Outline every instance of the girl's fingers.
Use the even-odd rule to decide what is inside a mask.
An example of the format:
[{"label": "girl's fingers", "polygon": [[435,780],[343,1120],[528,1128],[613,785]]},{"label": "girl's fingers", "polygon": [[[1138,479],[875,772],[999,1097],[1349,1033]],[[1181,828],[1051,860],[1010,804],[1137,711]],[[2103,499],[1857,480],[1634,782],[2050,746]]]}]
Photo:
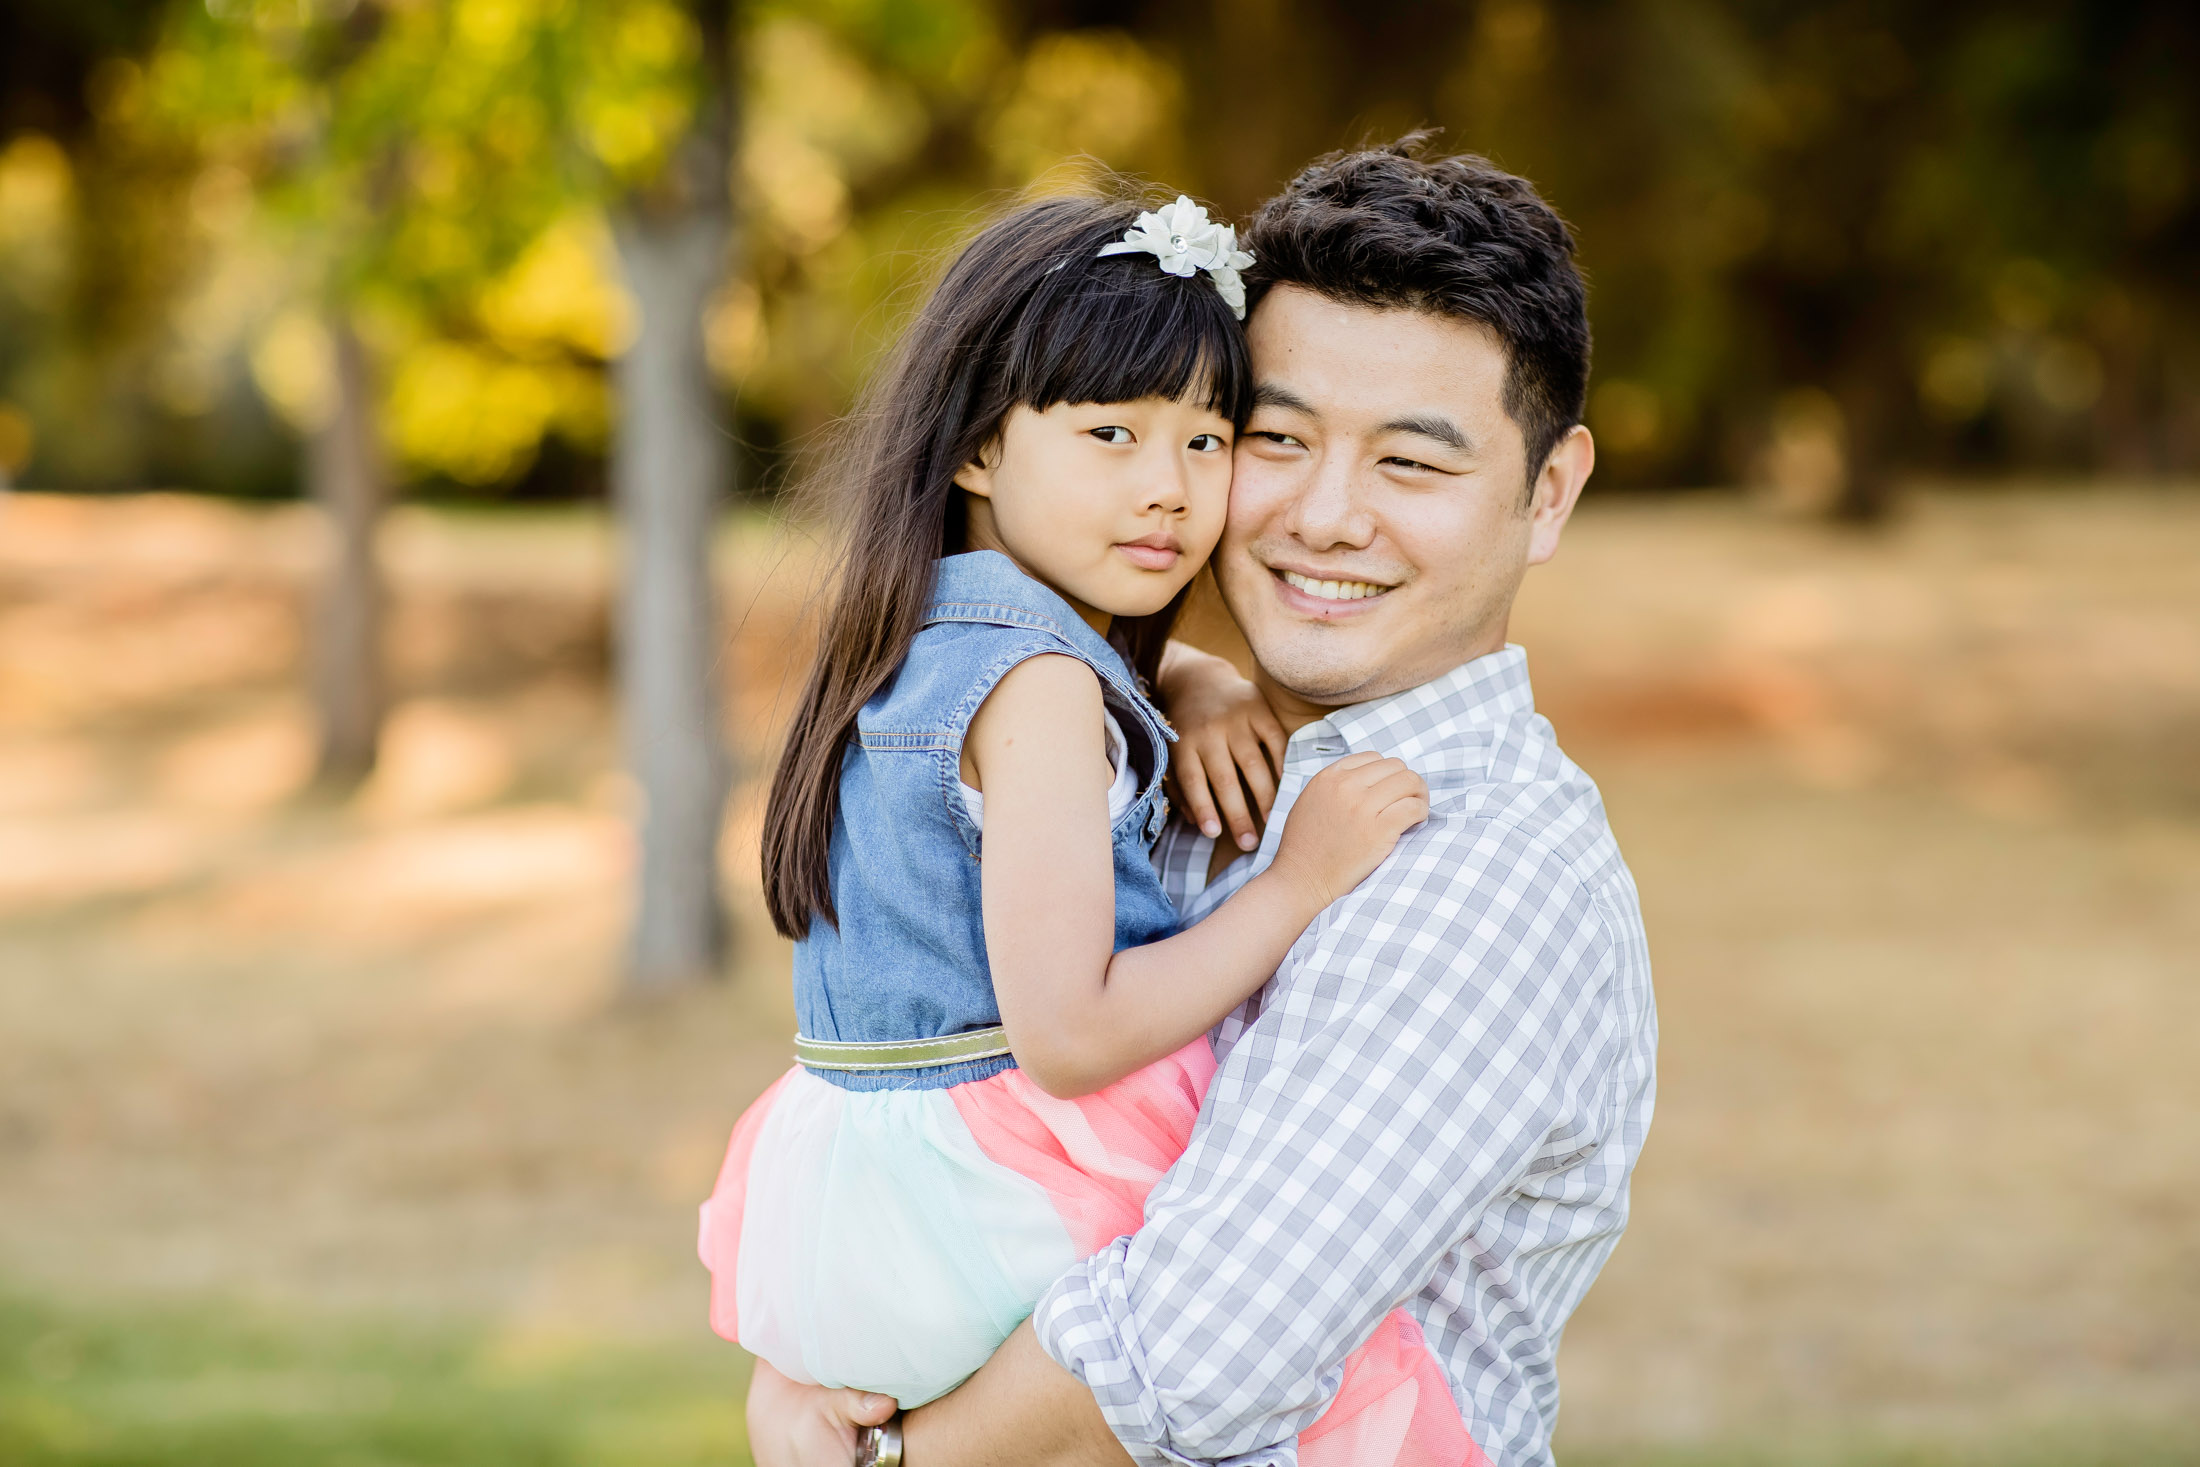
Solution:
[{"label": "girl's fingers", "polygon": [[1424,787],[1421,777],[1409,766],[1393,758],[1384,758],[1365,772],[1365,788],[1371,791],[1384,790],[1396,785],[1409,785],[1415,787]]},{"label": "girl's fingers", "polygon": [[1289,737],[1264,700],[1250,718],[1252,731],[1268,755],[1268,760],[1274,770],[1280,772],[1284,765]]},{"label": "girl's fingers", "polygon": [[1392,823],[1400,834],[1426,821],[1429,814],[1429,804],[1424,796],[1408,796],[1394,801],[1382,812],[1386,821]]},{"label": "girl's fingers", "polygon": [[829,1399],[831,1409],[854,1426],[882,1425],[891,1418],[898,1408],[898,1403],[893,1397],[849,1388],[835,1388]]},{"label": "girl's fingers", "polygon": [[1231,754],[1239,775],[1250,792],[1263,820],[1267,818],[1272,809],[1276,791],[1275,780],[1262,746],[1250,737],[1231,743]]},{"label": "girl's fingers", "polygon": [[1209,782],[1218,809],[1239,850],[1251,851],[1259,844],[1254,822],[1247,803],[1244,788],[1234,764],[1226,759],[1217,761],[1215,767],[1224,777]]},{"label": "girl's fingers", "polygon": [[1338,766],[1348,771],[1347,786],[1364,799],[1371,798],[1389,783],[1402,777],[1415,778],[1409,768],[1397,760],[1374,754],[1362,754],[1338,761]]},{"label": "girl's fingers", "polygon": [[1426,784],[1411,768],[1401,767],[1387,772],[1371,786],[1370,795],[1386,801],[1408,795],[1426,797]]},{"label": "girl's fingers", "polygon": [[1212,798],[1204,765],[1198,753],[1188,742],[1179,747],[1173,772],[1185,814],[1202,833],[1212,838],[1220,835],[1223,828]]}]

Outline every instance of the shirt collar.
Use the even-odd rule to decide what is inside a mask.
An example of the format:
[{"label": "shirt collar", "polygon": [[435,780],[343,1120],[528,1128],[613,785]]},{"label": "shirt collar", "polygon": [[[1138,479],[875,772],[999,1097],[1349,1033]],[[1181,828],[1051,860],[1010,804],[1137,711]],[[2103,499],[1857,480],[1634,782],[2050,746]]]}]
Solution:
[{"label": "shirt collar", "polygon": [[1374,751],[1412,761],[1453,741],[1466,729],[1489,726],[1534,709],[1524,648],[1510,643],[1499,651],[1470,660],[1428,682],[1392,695],[1334,709],[1294,734],[1291,744],[1313,747],[1336,742],[1349,752]]}]

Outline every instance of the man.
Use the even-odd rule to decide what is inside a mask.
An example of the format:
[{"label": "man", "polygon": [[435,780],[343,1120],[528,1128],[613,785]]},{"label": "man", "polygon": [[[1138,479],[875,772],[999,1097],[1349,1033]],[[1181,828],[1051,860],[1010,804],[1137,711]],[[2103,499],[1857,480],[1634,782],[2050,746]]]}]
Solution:
[{"label": "man", "polygon": [[[1222,845],[1211,805],[1168,834],[1157,857],[1186,918],[1197,918],[1267,863],[1295,795],[1329,760],[1364,749],[1402,757],[1429,781],[1431,817],[1297,942],[1271,984],[1217,1030],[1218,1071],[1188,1151],[1150,1195],[1143,1227],[1069,1272],[977,1376],[895,1424],[909,1467],[1190,1462],[1287,1465],[1339,1386],[1344,1359],[1398,1305],[1416,1321],[1472,1440],[1499,1467],[1549,1463],[1560,1331],[1617,1240],[1652,1105],[1655,1020],[1639,904],[1594,790],[1533,710],[1523,652],[1505,643],[1509,611],[1526,569],[1551,557],[1595,458],[1581,415],[1590,343],[1570,233],[1527,184],[1471,157],[1430,158],[1411,140],[1314,164],[1250,225],[1249,336],[1260,398],[1238,448],[1228,524],[1214,563],[1223,597],[1258,663],[1257,684],[1285,734],[1267,833],[1247,856]],[[763,1467],[847,1461],[857,1425],[885,1421],[890,1400],[795,1385],[760,1365],[749,1417]],[[1172,662],[1169,697],[1209,771],[1229,761],[1212,719],[1219,664],[1193,657]]]}]

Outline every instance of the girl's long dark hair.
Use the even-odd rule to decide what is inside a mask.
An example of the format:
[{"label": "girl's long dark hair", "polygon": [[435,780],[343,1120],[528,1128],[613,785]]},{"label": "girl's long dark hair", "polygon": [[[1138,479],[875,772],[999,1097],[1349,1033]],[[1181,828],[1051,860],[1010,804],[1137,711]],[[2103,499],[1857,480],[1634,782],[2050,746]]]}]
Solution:
[{"label": "girl's long dark hair", "polygon": [[[824,484],[841,499],[846,534],[814,666],[792,721],[769,794],[762,834],[762,864],[767,905],[779,933],[802,938],[816,914],[837,922],[830,885],[829,855],[844,750],[859,712],[899,668],[929,606],[936,558],[962,549],[963,515],[953,477],[992,443],[1012,408],[1198,396],[1241,428],[1252,404],[1252,374],[1241,327],[1205,272],[1187,278],[1166,274],[1148,252],[1098,258],[1100,247],[1123,236],[1144,205],[1124,198],[1070,197],[1029,204],[988,225],[964,248],[911,326],[854,420]],[[1139,674],[1153,678],[1182,595],[1156,615],[1117,621]]]}]

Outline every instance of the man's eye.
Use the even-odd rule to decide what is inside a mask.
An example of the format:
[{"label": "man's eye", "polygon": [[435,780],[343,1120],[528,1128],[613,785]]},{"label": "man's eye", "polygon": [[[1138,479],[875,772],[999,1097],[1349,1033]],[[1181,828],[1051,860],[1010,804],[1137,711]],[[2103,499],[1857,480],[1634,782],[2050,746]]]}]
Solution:
[{"label": "man's eye", "polygon": [[1223,450],[1228,446],[1219,435],[1208,433],[1195,436],[1188,445],[1195,451],[1205,453]]},{"label": "man's eye", "polygon": [[1293,436],[1279,432],[1254,430],[1248,436],[1286,446],[1303,446],[1299,440]]},{"label": "man's eye", "polygon": [[1111,425],[1091,430],[1091,435],[1109,444],[1129,444],[1135,441],[1131,431],[1124,427]]},{"label": "man's eye", "polygon": [[1381,462],[1411,469],[1435,472],[1431,465],[1398,456],[1385,457]]}]

